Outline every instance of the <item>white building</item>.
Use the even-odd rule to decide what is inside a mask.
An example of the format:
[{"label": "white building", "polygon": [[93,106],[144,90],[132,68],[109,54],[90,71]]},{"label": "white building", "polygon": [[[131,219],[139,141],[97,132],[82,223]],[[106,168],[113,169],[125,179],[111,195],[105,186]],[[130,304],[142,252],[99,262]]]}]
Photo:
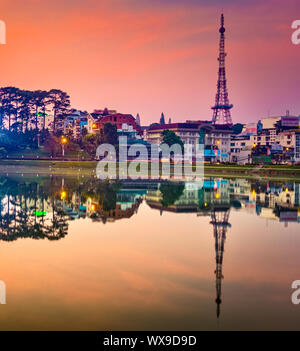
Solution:
[{"label": "white building", "polygon": [[163,138],[161,133],[165,130],[171,130],[179,137],[190,152],[195,153],[197,144],[204,144],[204,156],[206,160],[209,159],[213,162],[229,162],[230,158],[230,140],[232,133],[232,131],[230,127],[219,125],[213,125],[204,121],[188,121],[185,123],[159,124],[152,125],[147,131],[147,141],[152,144],[161,145]]},{"label": "white building", "polygon": [[242,135],[233,135],[231,136],[230,147],[230,162],[241,164],[251,163],[251,152],[253,144],[251,140],[250,136]]},{"label": "white building", "polygon": [[187,123],[173,123],[169,124],[155,124],[150,127],[146,132],[147,137],[147,141],[151,144],[155,144],[159,145],[162,144],[163,138],[162,134],[164,130],[169,130],[174,132],[178,136],[179,136],[184,145],[187,145],[190,149],[191,152],[195,153],[196,149],[196,146],[199,142],[199,129],[197,124]]},{"label": "white building", "polygon": [[230,149],[231,137],[233,133],[231,128],[226,126],[221,125],[199,124],[200,136],[203,132],[205,135],[204,141],[205,149],[204,154],[205,158],[210,157],[213,162],[230,162]]}]

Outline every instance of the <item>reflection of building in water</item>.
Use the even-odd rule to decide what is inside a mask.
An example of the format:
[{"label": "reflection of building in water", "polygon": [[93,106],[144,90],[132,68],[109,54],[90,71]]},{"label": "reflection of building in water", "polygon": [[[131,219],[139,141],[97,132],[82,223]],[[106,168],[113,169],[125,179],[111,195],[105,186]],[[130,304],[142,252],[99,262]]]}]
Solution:
[{"label": "reflection of building in water", "polygon": [[[295,193],[294,198],[295,204],[293,204],[297,207],[300,207],[300,183],[295,183],[294,185]],[[298,210],[299,212],[299,209]]]},{"label": "reflection of building in water", "polygon": [[[183,212],[181,213],[190,212],[197,212],[198,210],[199,188],[196,186],[193,187],[191,183],[185,183],[183,191],[181,196],[173,203],[167,206],[163,206],[163,195],[160,189],[160,184],[157,189],[153,190],[147,190],[146,196],[145,196],[147,204],[154,209],[158,209],[162,211],[165,210],[171,212]],[[177,186],[175,183],[173,187]]]},{"label": "reflection of building in water", "polygon": [[[210,208],[210,203],[219,204],[230,204],[229,184],[229,180],[210,179],[206,179],[198,183],[196,182],[188,182],[184,183],[184,188],[182,193],[178,199],[174,199],[174,202],[168,206],[164,206],[163,199],[163,195],[160,184],[156,190],[148,190],[145,197],[147,203],[151,208],[160,210],[161,212],[165,211],[170,212],[190,213],[194,212],[204,216]],[[175,182],[173,187],[178,186]],[[170,190],[172,193],[172,188]]]},{"label": "reflection of building in water", "polygon": [[87,217],[94,221],[113,222],[119,219],[132,217],[137,211],[144,198],[149,206],[162,212],[167,211],[179,213],[194,213],[200,216],[211,216],[212,211],[218,206],[223,207],[233,207],[242,211],[247,211],[254,215],[283,222],[286,226],[289,222],[300,222],[300,184],[240,179],[226,179],[208,178],[198,182],[167,182],[163,180],[125,182],[116,186],[112,183],[103,183],[91,180],[79,183],[63,182],[54,179],[55,190],[49,191],[47,187],[37,184],[22,183],[4,178],[2,182],[0,197],[0,208],[0,229],[3,240],[11,240],[15,237],[50,237],[54,238],[64,236],[64,222]]},{"label": "reflection of building in water", "polygon": [[103,223],[110,222],[124,218],[129,218],[136,214],[140,205],[143,201],[143,197],[146,192],[145,190],[123,189],[117,192],[116,197],[116,202],[114,208],[106,208],[90,198],[88,198],[86,204],[86,208],[87,216],[91,218],[94,221],[102,221]]},{"label": "reflection of building in water", "polygon": [[300,218],[298,209],[299,205],[299,184],[295,183],[286,183],[286,184],[270,182],[256,182],[239,179],[230,182],[231,203],[238,200],[241,209],[254,213],[263,218],[277,220],[283,222],[287,225],[288,222],[300,222]]}]

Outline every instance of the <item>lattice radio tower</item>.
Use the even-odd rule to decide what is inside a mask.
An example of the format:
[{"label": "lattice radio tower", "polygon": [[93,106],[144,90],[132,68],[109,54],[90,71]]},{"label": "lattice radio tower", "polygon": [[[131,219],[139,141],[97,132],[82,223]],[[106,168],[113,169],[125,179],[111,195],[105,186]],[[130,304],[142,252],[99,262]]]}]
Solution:
[{"label": "lattice radio tower", "polygon": [[213,111],[212,125],[218,124],[232,126],[232,122],[231,115],[230,111],[233,106],[232,104],[229,104],[225,67],[225,58],[227,54],[225,52],[225,33],[224,20],[224,16],[222,13],[221,18],[221,26],[219,30],[220,34],[220,38],[219,57],[218,56],[219,66],[218,76],[217,91],[215,104],[212,108],[214,112]]}]

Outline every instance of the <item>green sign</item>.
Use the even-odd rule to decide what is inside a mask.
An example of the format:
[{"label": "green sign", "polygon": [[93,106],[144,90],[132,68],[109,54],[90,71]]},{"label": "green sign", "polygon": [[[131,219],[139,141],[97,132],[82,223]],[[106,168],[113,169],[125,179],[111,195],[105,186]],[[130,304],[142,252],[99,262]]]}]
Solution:
[{"label": "green sign", "polygon": [[36,116],[48,116],[48,115],[46,112],[45,114],[40,112],[38,112],[37,111]]},{"label": "green sign", "polygon": [[34,211],[34,215],[37,217],[41,217],[47,215],[47,212],[45,211]]},{"label": "green sign", "polygon": [[253,163],[271,163],[272,161],[271,156],[253,156]]}]

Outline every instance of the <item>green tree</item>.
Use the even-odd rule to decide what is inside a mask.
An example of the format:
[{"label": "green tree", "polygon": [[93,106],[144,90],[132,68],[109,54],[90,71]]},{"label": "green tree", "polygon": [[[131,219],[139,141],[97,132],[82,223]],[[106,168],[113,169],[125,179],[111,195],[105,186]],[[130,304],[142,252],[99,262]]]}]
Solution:
[{"label": "green tree", "polygon": [[238,124],[234,124],[232,127],[234,134],[240,134],[242,132],[243,128],[243,124],[237,123]]},{"label": "green tree", "polygon": [[82,148],[90,155],[94,155],[96,154],[96,150],[99,144],[100,140],[100,135],[88,134],[82,138]]},{"label": "green tree", "polygon": [[16,151],[16,150],[25,148],[26,147],[26,143],[24,140],[24,134],[17,131],[2,130],[0,134],[0,147],[3,147],[8,153],[12,151]]},{"label": "green tree", "polygon": [[179,144],[183,150],[184,145],[182,141],[179,136],[176,135],[175,132],[168,130],[164,130],[162,133],[163,140],[162,143],[164,143],[168,145],[169,146],[171,146],[175,144]]},{"label": "green tree", "polygon": [[182,196],[184,189],[184,185],[182,184],[175,184],[170,183],[166,184],[162,184],[159,189],[162,194],[162,198],[161,202],[164,207],[167,207],[172,205]]},{"label": "green tree", "polygon": [[117,129],[116,125],[114,125],[110,123],[105,123],[104,126],[101,137],[100,141],[102,142],[100,143],[107,143],[116,146],[118,143],[118,138]]},{"label": "green tree", "polygon": [[82,138],[86,136],[88,133],[88,132],[87,128],[83,127],[81,132]]},{"label": "green tree", "polygon": [[5,148],[4,147],[0,147],[0,159],[2,159],[6,157],[7,156],[7,152]]},{"label": "green tree", "polygon": [[40,90],[36,90],[36,91],[31,92],[31,102],[33,109],[34,113],[33,111],[36,131],[38,128],[38,122],[40,117],[43,117],[43,129],[45,129],[45,120],[47,108],[47,105],[49,105],[51,101],[51,99],[50,101],[51,96],[50,92]]},{"label": "green tree", "polygon": [[32,117],[32,92],[27,90],[24,90],[20,91],[20,105],[18,111],[18,116],[22,125],[22,131],[27,130],[28,130],[28,123],[31,121]]},{"label": "green tree", "polygon": [[52,157],[55,157],[61,154],[61,147],[60,138],[57,137],[53,135],[50,135],[48,139],[45,141],[44,146],[45,151],[51,154]]},{"label": "green tree", "polygon": [[38,131],[36,130],[25,130],[24,134],[23,132],[24,147],[28,147],[31,149],[37,149],[38,147]]},{"label": "green tree", "polygon": [[60,90],[56,89],[53,89],[49,91],[48,96],[48,102],[53,108],[54,121],[53,122],[53,130],[56,131],[56,130],[58,119],[63,120],[68,113],[69,113],[70,103],[70,98],[68,94]]},{"label": "green tree", "polygon": [[0,101],[2,109],[1,110],[5,118],[6,117],[8,121],[8,129],[11,130],[11,127],[13,119],[17,120],[18,111],[18,107],[20,99],[20,91],[18,88],[14,87],[4,87],[0,89]]}]

